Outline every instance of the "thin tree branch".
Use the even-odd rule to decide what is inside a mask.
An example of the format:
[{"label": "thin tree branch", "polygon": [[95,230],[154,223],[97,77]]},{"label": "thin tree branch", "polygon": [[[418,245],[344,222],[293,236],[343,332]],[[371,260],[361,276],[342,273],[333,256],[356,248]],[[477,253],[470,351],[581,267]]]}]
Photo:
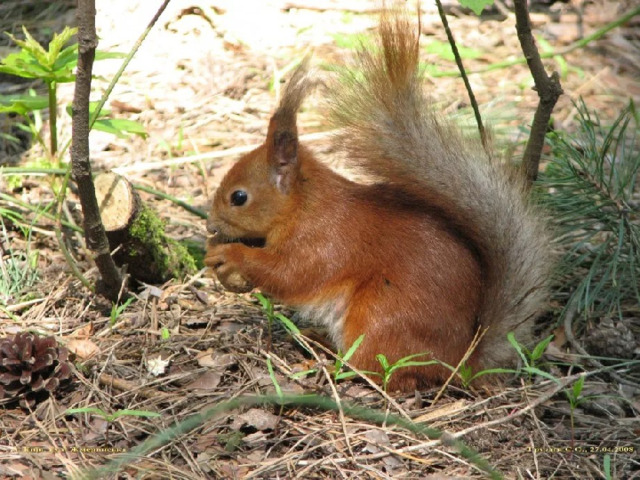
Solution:
[{"label": "thin tree branch", "polygon": [[143,32],[137,40],[129,52],[116,73],[113,77],[105,92],[99,101],[90,120],[90,128],[92,128],[113,89],[125,70],[155,24],[168,5],[171,0],[164,0]]},{"label": "thin tree branch", "polygon": [[440,18],[443,25],[457,65],[461,76],[465,85],[474,114],[483,146],[487,151],[487,138],[478,105],[460,56],[459,52],[448,23],[445,12],[442,5],[441,0],[436,0],[436,2]]},{"label": "thin tree branch", "polygon": [[539,103],[535,113],[529,137],[522,160],[522,169],[529,184],[536,180],[538,173],[540,159],[549,122],[554,107],[559,97],[563,92],[557,72],[552,72],[551,77],[547,75],[531,31],[531,23],[526,0],[514,0],[514,4],[516,20],[516,28],[521,47],[534,80],[539,99]]},{"label": "thin tree branch", "polygon": [[89,151],[89,103],[93,62],[98,41],[95,28],[95,0],[78,0],[77,15],[79,50],[74,97],[73,102],[71,160],[73,176],[77,185],[84,218],[84,229],[88,247],[95,255],[94,260],[102,278],[101,293],[114,302],[118,300],[122,282],[122,277],[111,256],[108,242],[101,219],[92,178]]}]

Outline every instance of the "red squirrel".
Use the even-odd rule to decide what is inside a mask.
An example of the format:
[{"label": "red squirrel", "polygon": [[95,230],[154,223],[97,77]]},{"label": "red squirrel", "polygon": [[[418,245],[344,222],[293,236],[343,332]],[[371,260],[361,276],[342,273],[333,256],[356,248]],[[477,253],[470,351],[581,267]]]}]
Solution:
[{"label": "red squirrel", "polygon": [[[215,194],[206,229],[214,235],[209,241],[205,261],[225,287],[238,292],[256,287],[325,327],[337,348],[344,352],[364,333],[364,339],[349,362],[363,371],[382,371],[375,355],[384,354],[390,363],[411,354],[428,353],[417,360],[436,359],[455,367],[465,355],[477,331],[487,331],[466,363],[474,370],[507,365],[516,358],[506,336],[512,330],[520,343],[530,343],[532,323],[545,305],[549,243],[542,218],[528,199],[525,183],[510,167],[493,161],[478,140],[469,139],[434,111],[423,89],[419,67],[419,31],[404,14],[383,13],[377,35],[379,46],[359,52],[353,72],[327,90],[331,112],[341,131],[335,144],[346,151],[348,159],[374,180],[366,184],[352,182],[323,165],[306,146],[298,142],[296,112],[314,84],[304,62],[293,75],[270,122],[265,143],[242,157],[228,172]],[[444,382],[452,373],[441,365],[397,369],[388,387],[405,391]]]}]

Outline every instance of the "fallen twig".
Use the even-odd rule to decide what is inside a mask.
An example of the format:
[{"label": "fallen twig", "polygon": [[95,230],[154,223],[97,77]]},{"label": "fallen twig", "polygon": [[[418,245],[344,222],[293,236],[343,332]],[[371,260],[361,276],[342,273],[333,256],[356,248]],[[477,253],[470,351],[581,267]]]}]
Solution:
[{"label": "fallen twig", "polygon": [[98,377],[98,381],[102,385],[111,387],[123,392],[134,392],[138,395],[148,399],[167,398],[171,396],[154,389],[140,386],[134,383],[105,373],[101,373]]}]

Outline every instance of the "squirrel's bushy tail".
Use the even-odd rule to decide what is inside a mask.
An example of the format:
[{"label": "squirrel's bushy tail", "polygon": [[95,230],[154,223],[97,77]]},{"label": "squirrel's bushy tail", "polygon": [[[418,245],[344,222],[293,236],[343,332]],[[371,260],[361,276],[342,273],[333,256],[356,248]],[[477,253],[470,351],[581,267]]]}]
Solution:
[{"label": "squirrel's bushy tail", "polygon": [[519,343],[530,343],[532,323],[545,304],[549,265],[549,244],[543,221],[528,200],[524,182],[511,167],[492,162],[479,141],[465,138],[458,129],[435,113],[423,90],[419,68],[419,32],[405,13],[393,11],[382,15],[378,36],[378,47],[360,50],[354,68],[340,80],[340,85],[329,89],[333,117],[344,132],[338,140],[355,162],[373,177],[389,182],[432,205],[475,245],[480,255],[485,283],[478,325],[487,331],[473,357],[484,367],[502,364],[513,358],[515,351],[506,341],[507,332],[514,331]]}]

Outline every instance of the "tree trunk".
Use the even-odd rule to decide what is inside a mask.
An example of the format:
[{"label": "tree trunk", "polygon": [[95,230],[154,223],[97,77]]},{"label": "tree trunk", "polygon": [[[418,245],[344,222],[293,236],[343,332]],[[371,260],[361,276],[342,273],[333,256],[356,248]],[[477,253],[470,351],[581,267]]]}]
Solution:
[{"label": "tree trunk", "polygon": [[127,266],[127,272],[133,278],[142,282],[155,284],[164,282],[171,278],[179,278],[195,273],[197,269],[194,260],[183,245],[165,235],[165,224],[153,210],[143,204],[139,196],[127,179],[112,172],[106,172],[97,176],[94,181],[98,203],[102,220],[115,263],[120,266]]}]

